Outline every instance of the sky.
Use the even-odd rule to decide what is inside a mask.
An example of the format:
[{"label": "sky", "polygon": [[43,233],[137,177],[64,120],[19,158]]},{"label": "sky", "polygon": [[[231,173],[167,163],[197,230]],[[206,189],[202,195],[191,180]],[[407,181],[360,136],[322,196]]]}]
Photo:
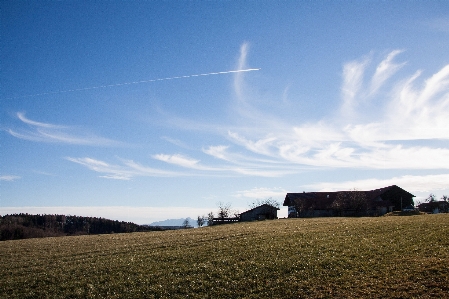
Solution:
[{"label": "sky", "polygon": [[[415,195],[415,203],[422,202],[432,192],[438,197],[449,194],[449,4],[444,1],[15,1],[0,1],[0,215],[15,213],[58,214],[101,217],[144,224],[166,219],[196,217],[217,210],[218,202],[228,203],[241,213],[254,201],[272,198],[282,203],[287,192],[335,191],[352,189],[367,190],[397,185]],[[281,207],[279,217],[287,216],[287,207]]]}]

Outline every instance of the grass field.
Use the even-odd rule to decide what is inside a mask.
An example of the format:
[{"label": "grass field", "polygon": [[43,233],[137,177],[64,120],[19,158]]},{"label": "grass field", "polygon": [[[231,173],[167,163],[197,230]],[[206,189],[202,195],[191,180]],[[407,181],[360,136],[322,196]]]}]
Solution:
[{"label": "grass field", "polygon": [[352,298],[449,298],[449,214],[400,217],[286,219],[226,225],[189,230],[18,240],[0,242],[0,298]]}]

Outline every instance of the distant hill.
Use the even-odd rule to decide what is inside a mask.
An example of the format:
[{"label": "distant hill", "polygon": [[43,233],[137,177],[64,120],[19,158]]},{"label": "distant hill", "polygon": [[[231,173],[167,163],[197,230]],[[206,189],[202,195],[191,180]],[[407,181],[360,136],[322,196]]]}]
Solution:
[{"label": "distant hill", "polygon": [[197,221],[189,217],[186,218],[173,219],[169,219],[161,221],[154,222],[150,224],[149,225],[149,226],[156,227],[166,227],[173,226],[175,227],[182,226],[185,220],[187,219],[189,222],[190,226],[195,227],[197,227]]}]

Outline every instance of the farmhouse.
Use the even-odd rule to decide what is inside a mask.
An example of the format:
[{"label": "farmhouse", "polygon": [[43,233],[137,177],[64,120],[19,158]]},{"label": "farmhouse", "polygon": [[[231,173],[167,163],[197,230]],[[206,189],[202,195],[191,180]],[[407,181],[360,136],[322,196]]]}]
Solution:
[{"label": "farmhouse", "polygon": [[345,216],[380,216],[392,211],[400,210],[409,205],[414,205],[413,199],[414,195],[395,185],[367,191],[349,191],[327,192],[314,192],[292,193],[287,193],[284,201],[283,206],[288,206],[288,217],[322,217]]}]

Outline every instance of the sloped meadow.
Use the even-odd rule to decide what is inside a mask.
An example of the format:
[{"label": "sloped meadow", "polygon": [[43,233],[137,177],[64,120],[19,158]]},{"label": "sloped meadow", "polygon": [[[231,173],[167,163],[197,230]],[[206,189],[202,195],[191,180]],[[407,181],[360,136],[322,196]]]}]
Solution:
[{"label": "sloped meadow", "polygon": [[352,297],[381,298],[440,298],[449,297],[449,214],[400,217],[288,219],[243,223],[174,231],[64,237],[8,241],[0,242],[0,298],[348,298]]}]

